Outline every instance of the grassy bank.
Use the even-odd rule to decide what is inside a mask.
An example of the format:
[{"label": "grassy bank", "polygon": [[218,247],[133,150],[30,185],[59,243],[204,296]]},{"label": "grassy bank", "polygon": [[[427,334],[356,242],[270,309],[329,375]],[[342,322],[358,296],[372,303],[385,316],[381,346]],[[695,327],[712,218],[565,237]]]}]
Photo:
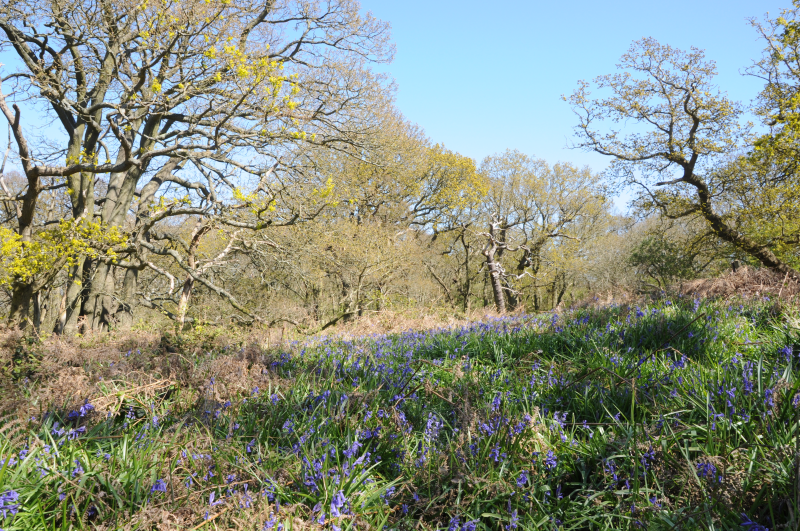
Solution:
[{"label": "grassy bank", "polygon": [[0,428],[0,527],[6,530],[61,529],[425,529],[728,529],[795,528],[800,521],[797,483],[798,367],[797,312],[764,299],[739,303],[675,299],[645,305],[489,320],[464,327],[347,340],[320,338],[267,351],[256,344],[214,346],[213,342],[189,344],[175,338],[104,350],[104,356],[76,354],[68,369],[86,390],[82,400],[45,405],[55,369],[46,370],[47,344],[18,352],[4,378],[7,394],[13,394],[28,421],[7,415]]}]

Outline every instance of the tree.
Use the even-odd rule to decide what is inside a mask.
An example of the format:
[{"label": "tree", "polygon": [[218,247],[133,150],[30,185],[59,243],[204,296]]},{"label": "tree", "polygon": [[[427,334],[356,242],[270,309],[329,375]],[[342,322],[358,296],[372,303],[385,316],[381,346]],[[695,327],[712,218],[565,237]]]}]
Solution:
[{"label": "tree", "polygon": [[[489,180],[489,191],[482,205],[486,231],[480,233],[485,239],[483,254],[495,306],[499,313],[507,310],[507,292],[516,298],[519,292],[511,283],[527,277],[533,279],[533,287],[545,274],[544,262],[549,245],[565,247],[583,236],[583,232],[590,228],[605,211],[606,206],[598,178],[587,168],[581,169],[567,163],[558,163],[551,167],[543,160],[531,158],[521,152],[510,150],[502,154],[485,158],[479,171]],[[502,261],[508,255],[513,255],[514,273],[509,273]]]},{"label": "tree", "polygon": [[628,231],[628,237],[632,243],[627,251],[627,264],[633,267],[639,277],[640,290],[663,290],[678,281],[693,279],[705,273],[719,273],[724,268],[728,267],[735,255],[730,255],[730,245],[720,241],[712,232],[707,230],[706,225],[703,219],[682,218],[678,220],[665,219],[655,216],[643,220]]},{"label": "tree", "polygon": [[[763,165],[759,171],[742,157],[751,139],[748,125],[741,125],[742,106],[731,101],[711,83],[717,71],[714,62],[705,60],[703,52],[694,48],[686,52],[663,45],[650,38],[634,42],[617,67],[625,72],[598,77],[593,81],[596,88],[610,93],[609,97],[592,99],[588,82],[580,82],[579,87],[568,99],[580,121],[576,129],[580,147],[613,157],[608,174],[619,183],[638,187],[638,206],[674,219],[701,214],[717,237],[752,256],[771,269],[793,276],[799,274],[778,250],[775,238],[768,237],[744,223],[745,202],[755,198],[761,207],[769,203],[769,194],[783,195],[779,178],[773,178]],[[602,122],[632,123],[633,127],[626,132],[621,129],[602,127]],[[759,216],[758,221],[780,224],[780,217]],[[795,233],[782,240],[787,244],[797,239]],[[749,215],[766,212],[755,207]]]},{"label": "tree", "polygon": [[740,221],[747,231],[766,243],[781,259],[797,268],[800,264],[800,177],[798,138],[800,139],[800,37],[800,2],[795,0],[793,9],[783,10],[778,18],[761,23],[754,19],[750,21],[766,44],[763,56],[748,69],[748,74],[764,80],[764,87],[758,96],[755,111],[768,129],[767,133],[756,138],[748,155],[732,168],[738,178],[737,197],[739,201]]},{"label": "tree", "polygon": [[[74,332],[79,314],[86,317],[89,329],[102,329],[115,320],[130,326],[140,272],[155,265],[147,256],[162,256],[184,271],[188,283],[198,282],[244,309],[191,263],[192,244],[175,238],[169,223],[192,216],[204,227],[223,226],[252,232],[309,219],[306,212],[296,211],[297,201],[282,202],[295,189],[314,190],[303,158],[306,145],[350,152],[377,123],[371,108],[385,103],[388,84],[368,70],[371,62],[391,60],[393,50],[388,41],[388,26],[369,15],[361,16],[356,0],[311,1],[203,0],[122,2],[118,0],[22,0],[0,6],[1,50],[14,50],[23,66],[2,79],[14,86],[13,96],[47,104],[48,116],[62,129],[57,148],[26,133],[21,108],[0,93],[0,108],[12,128],[20,162],[28,183],[24,192],[3,199],[20,205],[16,232],[26,247],[39,236],[34,220],[39,196],[51,186],[68,190],[74,224],[97,223],[99,227],[124,227],[129,239],[114,259],[82,252],[70,267],[57,331]],[[14,277],[10,322],[24,322],[39,285],[31,275]]]}]

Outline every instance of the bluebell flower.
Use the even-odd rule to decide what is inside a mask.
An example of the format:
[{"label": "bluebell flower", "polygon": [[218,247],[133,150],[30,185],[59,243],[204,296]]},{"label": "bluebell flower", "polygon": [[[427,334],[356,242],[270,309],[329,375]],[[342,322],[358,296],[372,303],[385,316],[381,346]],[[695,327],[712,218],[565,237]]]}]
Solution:
[{"label": "bluebell flower", "polygon": [[651,444],[648,451],[644,453],[640,461],[646,470],[649,470],[651,465],[655,462],[656,459],[654,450]]},{"label": "bluebell flower", "polygon": [[741,526],[746,527],[750,531],[769,531],[769,529],[751,520],[745,513],[741,513],[742,521]]},{"label": "bluebell flower", "polygon": [[724,480],[722,475],[717,476],[717,469],[715,465],[709,462],[701,462],[696,464],[698,476],[701,477],[706,478],[710,481],[719,482],[721,483]]},{"label": "bluebell flower", "polygon": [[80,461],[77,459],[74,461],[76,466],[75,467],[72,472],[72,477],[76,477],[76,476],[85,472],[81,465]]},{"label": "bluebell flower", "polygon": [[783,354],[784,354],[785,359],[788,363],[791,359],[791,357],[793,349],[792,346],[788,345],[784,347],[778,351]]},{"label": "bluebell flower", "polygon": [[2,512],[3,518],[7,518],[9,514],[16,515],[19,509],[19,502],[18,504],[19,494],[13,490],[8,490],[0,494],[0,514]]},{"label": "bluebell flower", "polygon": [[550,450],[547,454],[545,461],[545,464],[548,469],[552,469],[556,468],[557,464],[557,460],[552,450]]},{"label": "bluebell flower", "polygon": [[380,496],[386,505],[388,505],[388,500],[392,497],[396,490],[397,489],[393,486],[389,486],[384,493]]},{"label": "bluebell flower", "polygon": [[501,393],[497,393],[492,402],[492,407],[491,409],[493,412],[498,410],[501,404]]},{"label": "bluebell flower", "polygon": [[209,496],[209,506],[212,506],[211,507],[225,503],[223,499],[217,500],[215,502],[215,492],[212,491]]},{"label": "bluebell flower", "polygon": [[344,513],[340,510],[346,505],[346,499],[342,491],[340,489],[333,497],[330,508],[331,508],[331,517],[338,517]]},{"label": "bluebell flower", "polygon": [[68,440],[73,440],[77,439],[80,435],[86,433],[86,426],[82,426],[76,429],[70,429],[70,431],[68,435]]},{"label": "bluebell flower", "polygon": [[769,388],[765,390],[765,395],[764,404],[769,408],[773,408],[775,404],[774,399],[774,390]]}]

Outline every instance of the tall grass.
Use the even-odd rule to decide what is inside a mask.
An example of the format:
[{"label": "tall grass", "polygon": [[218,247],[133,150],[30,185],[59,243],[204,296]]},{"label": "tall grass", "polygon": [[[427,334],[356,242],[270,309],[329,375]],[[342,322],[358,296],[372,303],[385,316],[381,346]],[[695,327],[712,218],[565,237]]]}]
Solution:
[{"label": "tall grass", "polygon": [[148,400],[122,393],[112,415],[100,417],[89,401],[71,411],[52,411],[21,424],[6,420],[0,430],[0,526],[7,530],[199,528],[204,529],[505,529],[795,529],[800,524],[798,478],[798,355],[796,313],[765,300],[736,303],[665,299],[648,305],[496,319],[463,327],[347,341],[322,337],[260,358],[274,386],[253,389],[232,401],[218,401],[213,377],[187,405],[195,390],[174,388]]}]

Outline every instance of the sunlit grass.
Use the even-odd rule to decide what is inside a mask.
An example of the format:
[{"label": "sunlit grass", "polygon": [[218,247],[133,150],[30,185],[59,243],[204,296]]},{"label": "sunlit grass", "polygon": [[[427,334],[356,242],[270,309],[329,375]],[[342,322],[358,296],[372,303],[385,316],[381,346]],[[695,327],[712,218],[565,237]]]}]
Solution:
[{"label": "sunlit grass", "polygon": [[236,400],[218,401],[213,378],[200,389],[173,389],[146,401],[125,395],[107,419],[89,407],[47,415],[23,425],[6,422],[0,440],[0,525],[6,530],[176,527],[275,529],[604,529],[757,529],[791,523],[796,516],[798,399],[796,331],[788,323],[797,315],[766,300],[738,304],[665,299],[649,305],[497,319],[460,328],[354,340],[320,339],[267,355],[260,363],[277,384],[243,393]]}]

